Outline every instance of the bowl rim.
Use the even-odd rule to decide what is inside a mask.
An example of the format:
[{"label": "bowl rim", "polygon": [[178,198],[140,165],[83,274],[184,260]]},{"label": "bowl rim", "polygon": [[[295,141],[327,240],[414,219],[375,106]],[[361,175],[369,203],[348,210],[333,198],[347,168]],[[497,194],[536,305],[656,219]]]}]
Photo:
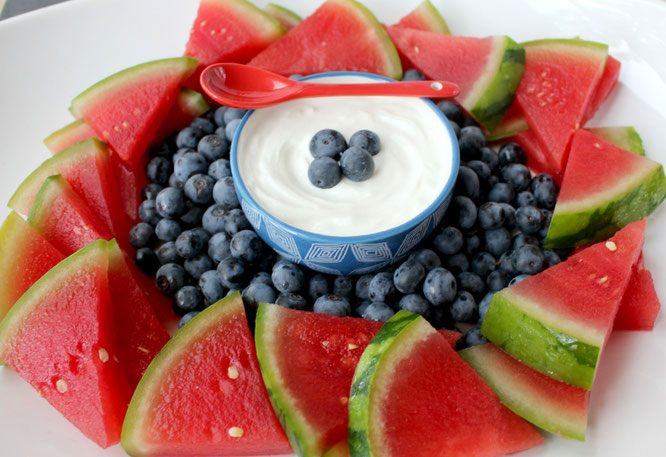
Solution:
[{"label": "bowl rim", "polygon": [[[450,122],[434,102],[427,98],[419,98],[430,107],[441,120],[447,131],[452,143],[452,153],[451,172],[443,188],[433,202],[415,216],[399,225],[377,232],[362,235],[340,236],[328,235],[308,231],[291,225],[278,218],[268,211],[254,199],[242,180],[238,166],[238,141],[244,127],[249,118],[255,110],[248,110],[241,120],[232,139],[230,154],[230,164],[236,190],[240,197],[240,201],[249,200],[254,207],[258,208],[262,215],[269,218],[272,222],[289,233],[315,242],[328,243],[349,243],[354,244],[371,243],[392,238],[396,236],[409,231],[421,224],[445,202],[447,198],[452,197],[460,165],[460,157],[458,140]],[[394,83],[396,80],[380,75],[370,73],[349,71],[333,71],[314,74],[298,78],[300,80],[307,80],[333,76],[357,76]]]}]

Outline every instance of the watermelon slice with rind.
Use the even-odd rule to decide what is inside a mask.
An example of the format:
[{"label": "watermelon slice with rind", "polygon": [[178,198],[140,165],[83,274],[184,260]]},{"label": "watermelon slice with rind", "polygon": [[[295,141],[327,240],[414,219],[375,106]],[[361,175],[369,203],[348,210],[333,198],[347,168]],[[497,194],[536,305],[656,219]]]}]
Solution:
[{"label": "watermelon slice with rind", "polygon": [[287,30],[290,30],[300,23],[303,19],[293,11],[277,4],[269,3],[265,8],[266,12],[268,13],[277,21]]},{"label": "watermelon slice with rind", "polygon": [[398,79],[402,76],[402,69],[396,49],[383,27],[366,7],[354,0],[327,0],[322,6],[282,37],[252,59],[249,64],[287,76],[295,74],[306,75],[330,71],[354,71],[374,73]]},{"label": "watermelon slice with rind", "polygon": [[180,92],[175,102],[161,126],[159,128],[152,142],[155,144],[189,125],[193,119],[206,113],[210,108],[202,94],[194,90],[183,88]]},{"label": "watermelon slice with rind", "polygon": [[603,74],[592,99],[586,110],[583,120],[582,125],[586,124],[588,120],[592,118],[603,102],[607,99],[614,89],[618,81],[621,65],[620,61],[609,55],[607,59]]},{"label": "watermelon slice with rind", "polygon": [[544,245],[548,247],[568,247],[586,245],[606,238],[630,222],[647,217],[666,197],[666,180],[662,165],[645,157],[633,154],[601,139],[588,131],[578,130],[572,142],[570,155],[551,223]]},{"label": "watermelon slice with rind", "polygon": [[398,457],[443,455],[455,457],[496,456],[517,452],[540,444],[544,439],[529,424],[502,405],[490,388],[455,352],[422,317],[401,310],[386,323],[364,351],[355,371],[349,402],[349,452],[351,457]]},{"label": "watermelon slice with rind", "polygon": [[66,257],[36,231],[20,216],[13,210],[7,217],[0,228],[0,277],[4,278],[0,285],[0,321],[14,304],[29,287],[55,265]]},{"label": "watermelon slice with rind", "polygon": [[643,244],[646,219],[628,225],[609,240],[597,243],[571,256],[565,261],[500,291],[495,294],[482,324],[481,331],[483,335],[513,356],[530,367],[556,379],[589,390],[592,385],[601,352],[613,327],[613,323],[631,275],[633,266],[639,258]]},{"label": "watermelon slice with rind", "polygon": [[0,360],[11,367],[85,435],[103,448],[118,443],[123,420],[131,394],[122,366],[117,362],[114,343],[116,337],[112,323],[112,311],[107,278],[108,253],[106,241],[96,241],[57,264],[36,282],[18,301],[0,324]]},{"label": "watermelon slice with rind", "polygon": [[638,262],[635,266],[630,280],[624,295],[617,315],[614,322],[614,330],[648,331],[654,328],[655,321],[660,311],[661,305],[655,289],[653,278],[649,270],[644,267],[642,254]]},{"label": "watermelon slice with rind", "polygon": [[180,57],[152,61],[131,67],[116,73],[96,83],[73,99],[70,110],[78,118],[83,118],[103,140],[107,142],[123,161],[132,166],[139,164],[159,127],[167,116],[178,95],[182,84],[195,70],[198,64],[198,60],[187,57]]},{"label": "watermelon slice with rind", "polygon": [[396,23],[395,26],[446,34],[450,33],[449,27],[440,13],[430,0],[423,0],[420,4]]},{"label": "watermelon slice with rind", "polygon": [[501,402],[514,412],[533,424],[563,437],[584,441],[587,425],[590,391],[567,384],[547,376],[523,364],[492,343],[486,343],[461,350],[459,354],[488,384],[498,396]]},{"label": "watermelon slice with rind", "polygon": [[645,150],[640,136],[634,127],[630,126],[618,126],[614,127],[604,127],[586,128],[586,130],[604,140],[630,152],[641,156],[645,156]]},{"label": "watermelon slice with rind", "polygon": [[454,36],[420,30],[391,26],[388,30],[391,38],[400,52],[419,70],[428,78],[451,81],[459,86],[460,92],[456,99],[468,113],[472,115],[485,129],[492,131],[500,123],[513,101],[523,73],[526,52],[508,36],[500,36],[481,38]]},{"label": "watermelon slice with rind", "polygon": [[246,319],[242,300],[238,292],[207,308],[176,333],[150,365],[135,392],[128,410],[122,433],[122,447],[132,456],[221,456],[291,454],[291,447],[272,410],[266,389],[262,381],[253,340]]},{"label": "watermelon slice with rind", "polygon": [[55,154],[78,142],[88,138],[96,138],[101,140],[92,128],[82,119],[77,119],[54,132],[44,139],[43,141],[51,153]]}]

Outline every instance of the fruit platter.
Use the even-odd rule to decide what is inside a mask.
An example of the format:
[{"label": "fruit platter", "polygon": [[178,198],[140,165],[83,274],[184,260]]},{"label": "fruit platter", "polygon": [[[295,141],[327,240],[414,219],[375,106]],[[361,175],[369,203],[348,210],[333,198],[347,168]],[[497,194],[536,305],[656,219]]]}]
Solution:
[{"label": "fruit platter", "polygon": [[[2,105],[0,269],[5,279],[0,288],[0,438],[5,456],[128,456],[274,455],[341,457],[434,455],[551,457],[663,455],[666,364],[666,323],[659,301],[666,299],[665,178],[666,70],[663,28],[666,6],[658,0],[620,1],[363,0],[282,0],[279,5],[259,0],[78,0],[0,22],[0,84],[6,88]],[[387,97],[304,98],[248,112],[215,103],[201,74],[207,65],[222,62],[245,64],[313,84],[451,80],[461,90],[454,100]]]}]

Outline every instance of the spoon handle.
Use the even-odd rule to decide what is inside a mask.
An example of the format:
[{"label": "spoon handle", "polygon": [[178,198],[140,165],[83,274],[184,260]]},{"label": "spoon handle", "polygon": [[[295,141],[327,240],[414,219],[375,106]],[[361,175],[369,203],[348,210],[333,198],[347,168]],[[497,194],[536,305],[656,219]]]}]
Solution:
[{"label": "spoon handle", "polygon": [[299,97],[356,96],[402,96],[417,97],[440,98],[449,98],[457,96],[460,91],[458,86],[450,82],[433,80],[428,81],[415,81],[382,83],[352,84],[333,84],[303,83],[300,91],[297,92]]}]

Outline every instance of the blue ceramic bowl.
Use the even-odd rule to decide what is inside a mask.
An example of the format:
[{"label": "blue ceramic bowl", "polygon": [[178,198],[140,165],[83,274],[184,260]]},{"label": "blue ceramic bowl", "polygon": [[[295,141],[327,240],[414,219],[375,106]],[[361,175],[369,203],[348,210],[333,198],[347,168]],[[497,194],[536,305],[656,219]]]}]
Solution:
[{"label": "blue ceramic bowl", "polygon": [[[232,143],[230,160],[232,173],[238,197],[245,215],[259,236],[280,255],[294,262],[323,273],[337,275],[366,274],[380,269],[397,261],[407,255],[434,230],[444,215],[450,203],[459,167],[459,149],[455,134],[446,118],[436,106],[429,99],[422,99],[440,118],[451,139],[453,152],[452,159],[451,174],[435,201],[423,211],[409,221],[390,229],[368,235],[343,237],[323,235],[306,231],[285,223],[269,213],[255,201],[246,187],[239,173],[237,144],[245,124],[254,111],[249,111],[242,120],[236,132]],[[374,74],[350,72],[328,72],[301,78],[305,80],[328,76],[362,76],[372,79],[386,81],[394,81],[388,78]]]}]

